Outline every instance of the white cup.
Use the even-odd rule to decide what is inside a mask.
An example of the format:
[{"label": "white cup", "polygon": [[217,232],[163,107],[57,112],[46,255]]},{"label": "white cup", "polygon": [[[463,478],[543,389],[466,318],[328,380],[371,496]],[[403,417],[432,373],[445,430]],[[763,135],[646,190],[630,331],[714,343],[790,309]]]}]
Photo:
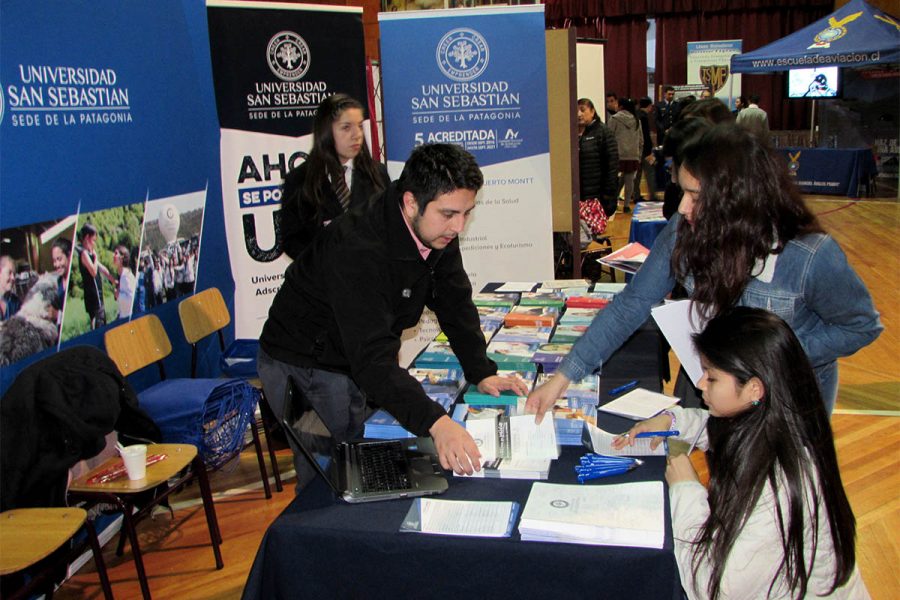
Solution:
[{"label": "white cup", "polygon": [[142,444],[126,446],[121,454],[128,476],[129,480],[139,480],[144,478],[146,474],[146,468],[147,446]]}]

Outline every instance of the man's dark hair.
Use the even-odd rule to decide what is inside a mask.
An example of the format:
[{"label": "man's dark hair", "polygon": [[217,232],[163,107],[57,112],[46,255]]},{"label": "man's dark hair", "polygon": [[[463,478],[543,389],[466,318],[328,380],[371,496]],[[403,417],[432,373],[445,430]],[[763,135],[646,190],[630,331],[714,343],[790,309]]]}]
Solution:
[{"label": "man's dark hair", "polygon": [[652,105],[653,103],[651,99],[649,97],[645,96],[645,97],[640,98],[638,102],[638,106],[641,108],[646,108]]},{"label": "man's dark hair", "polygon": [[669,91],[675,91],[675,90],[674,86],[670,85],[666,85],[665,87],[664,85],[663,92],[665,93]]},{"label": "man's dark hair", "polygon": [[758,104],[760,100],[760,95],[758,94],[751,94],[749,97],[750,103],[754,104]]},{"label": "man's dark hair", "polygon": [[420,214],[424,214],[427,205],[439,195],[448,193],[461,189],[465,189],[477,192],[483,186],[483,176],[474,156],[459,146],[450,144],[425,144],[414,149],[405,165],[398,182],[398,190],[402,194],[408,191],[412,193],[418,204]]},{"label": "man's dark hair", "polygon": [[606,97],[607,99],[611,97],[617,99],[618,99],[617,93],[613,91],[609,91],[607,92],[606,93]]}]

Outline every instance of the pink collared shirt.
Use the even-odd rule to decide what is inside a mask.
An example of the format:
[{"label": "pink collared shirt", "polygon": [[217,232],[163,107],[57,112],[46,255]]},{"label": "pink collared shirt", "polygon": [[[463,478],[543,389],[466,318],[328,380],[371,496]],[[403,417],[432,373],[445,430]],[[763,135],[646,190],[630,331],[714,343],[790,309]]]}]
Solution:
[{"label": "pink collared shirt", "polygon": [[411,236],[414,241],[423,260],[426,260],[431,253],[432,249],[424,245],[415,233],[403,210],[402,204],[399,207],[403,219]]}]

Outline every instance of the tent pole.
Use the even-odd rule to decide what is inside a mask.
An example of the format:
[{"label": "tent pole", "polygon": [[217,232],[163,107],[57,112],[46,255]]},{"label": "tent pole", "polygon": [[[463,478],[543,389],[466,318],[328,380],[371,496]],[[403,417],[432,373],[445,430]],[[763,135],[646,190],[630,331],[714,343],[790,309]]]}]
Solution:
[{"label": "tent pole", "polygon": [[809,147],[815,147],[814,130],[815,132],[815,123],[816,107],[817,101],[813,98],[812,104],[811,117],[809,139]]}]

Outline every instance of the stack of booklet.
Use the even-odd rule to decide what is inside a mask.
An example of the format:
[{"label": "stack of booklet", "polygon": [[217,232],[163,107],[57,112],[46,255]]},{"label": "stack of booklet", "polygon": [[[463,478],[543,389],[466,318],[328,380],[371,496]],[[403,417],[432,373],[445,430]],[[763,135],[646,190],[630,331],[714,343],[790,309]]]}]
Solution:
[{"label": "stack of booklet", "polygon": [[597,260],[601,263],[631,274],[636,273],[643,264],[649,255],[649,250],[641,244],[637,242],[632,242],[618,250]]},{"label": "stack of booklet", "polygon": [[664,489],[661,481],[610,485],[574,485],[534,483],[522,513],[518,528],[522,541],[566,542],[582,544],[639,547],[662,549],[665,535],[664,502]]}]

